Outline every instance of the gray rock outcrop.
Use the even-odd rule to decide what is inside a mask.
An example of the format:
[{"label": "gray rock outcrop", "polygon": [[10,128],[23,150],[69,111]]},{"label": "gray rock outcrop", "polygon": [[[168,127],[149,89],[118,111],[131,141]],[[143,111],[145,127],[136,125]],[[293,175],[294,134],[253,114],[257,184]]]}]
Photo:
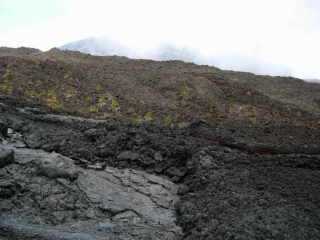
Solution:
[{"label": "gray rock outcrop", "polygon": [[[72,159],[66,157],[56,153],[49,153],[44,151],[24,148],[17,148],[9,143],[1,148],[0,159],[10,159],[1,165],[0,174],[0,239],[34,239],[53,240],[68,239],[72,240],[79,239],[84,240],[101,239],[175,239],[180,235],[181,229],[175,224],[176,220],[174,206],[178,200],[177,193],[177,186],[168,180],[163,178],[140,171],[129,169],[118,169],[109,167],[102,171],[90,170],[85,170],[75,165]],[[11,156],[15,153],[15,159]]]}]

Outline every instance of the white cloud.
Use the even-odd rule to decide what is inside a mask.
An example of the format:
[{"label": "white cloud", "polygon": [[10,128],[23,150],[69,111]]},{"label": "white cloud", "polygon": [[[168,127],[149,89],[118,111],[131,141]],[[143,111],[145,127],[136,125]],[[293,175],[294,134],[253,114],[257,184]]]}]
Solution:
[{"label": "white cloud", "polygon": [[193,53],[200,54],[197,60],[216,64],[225,68],[234,68],[238,70],[247,70],[269,74],[291,74],[295,76],[306,78],[320,78],[320,69],[318,65],[320,34],[319,18],[320,14],[320,5],[317,0],[223,0],[163,0],[159,1],[141,0],[132,1],[128,0],[93,0],[89,1],[73,0],[64,0],[64,12],[39,23],[25,26],[22,22],[19,27],[0,33],[0,45],[18,46],[23,45],[41,48],[45,50],[55,46],[60,46],[71,41],[94,36],[105,36],[122,45],[135,51],[139,56],[150,57],[150,52],[168,43],[180,49],[188,49]]}]

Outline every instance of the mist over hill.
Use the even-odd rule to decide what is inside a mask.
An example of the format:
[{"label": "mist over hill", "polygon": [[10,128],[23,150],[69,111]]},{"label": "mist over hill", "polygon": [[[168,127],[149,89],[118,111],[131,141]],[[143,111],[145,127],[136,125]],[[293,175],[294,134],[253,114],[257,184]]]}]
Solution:
[{"label": "mist over hill", "polygon": [[114,55],[123,56],[133,57],[128,48],[127,48],[122,45],[110,40],[103,38],[105,39],[93,38],[87,38],[89,39],[85,39],[65,44],[59,48],[63,50],[79,51],[81,52],[99,56],[110,56]]},{"label": "mist over hill", "polygon": [[278,76],[289,76],[293,74],[289,67],[283,65],[275,64],[265,61],[255,56],[231,54],[227,54],[209,55],[199,50],[186,47],[183,47],[168,43],[159,44],[154,46],[153,48],[145,49],[135,49],[105,37],[99,38],[90,38],[68,43],[60,47],[60,49],[78,51],[99,56],[110,56],[115,55],[138,59],[148,59],[161,61],[172,60],[179,60],[199,64],[215,66],[221,68],[230,70],[251,72],[259,74]]}]

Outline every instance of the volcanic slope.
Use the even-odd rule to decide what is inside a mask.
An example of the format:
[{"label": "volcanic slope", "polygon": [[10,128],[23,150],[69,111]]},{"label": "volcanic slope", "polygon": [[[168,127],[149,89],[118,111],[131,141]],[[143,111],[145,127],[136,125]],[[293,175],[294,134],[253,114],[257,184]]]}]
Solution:
[{"label": "volcanic slope", "polygon": [[183,239],[187,240],[204,239],[224,239],[253,240],[257,239],[320,240],[320,170],[319,85],[291,78],[261,76],[245,73],[225,71],[215,68],[176,61],[160,62],[145,60],[132,60],[121,57],[99,57],[54,49],[45,53],[34,49],[18,49],[0,48],[0,238],[5,240],[28,239],[54,240],[69,239]]},{"label": "volcanic slope", "polygon": [[232,120],[244,120],[252,123],[281,122],[290,122],[297,125],[303,124],[312,127],[318,127],[317,121],[320,111],[319,84],[305,82],[298,79],[278,77],[260,76],[247,73],[224,71],[214,67],[203,66],[177,61],[168,61],[160,62],[148,60],[134,60],[123,57],[99,57],[75,52],[53,49],[47,52],[24,48],[18,49],[0,48],[0,94],[8,95],[21,100],[40,104],[52,110],[66,112],[81,116],[99,119],[118,118],[137,123],[146,122],[154,122],[169,126],[175,125],[182,126],[201,120],[210,123]]}]

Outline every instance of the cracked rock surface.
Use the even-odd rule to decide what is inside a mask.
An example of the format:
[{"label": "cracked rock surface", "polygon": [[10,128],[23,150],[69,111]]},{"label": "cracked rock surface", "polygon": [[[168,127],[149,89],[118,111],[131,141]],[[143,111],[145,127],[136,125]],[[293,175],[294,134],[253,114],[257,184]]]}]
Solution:
[{"label": "cracked rock surface", "polygon": [[128,169],[118,169],[109,167],[101,171],[91,170],[84,170],[74,164],[73,160],[60,154],[25,148],[16,148],[14,143],[1,144],[1,156],[7,153],[16,155],[13,161],[0,169],[0,236],[5,239],[84,239],[176,239],[181,231],[175,223],[175,215],[174,206],[178,199],[177,194],[177,186],[169,180],[136,170]]},{"label": "cracked rock surface", "polygon": [[41,109],[27,107],[11,102],[1,105],[0,112],[1,129],[0,138],[2,164],[0,168],[0,240],[23,239],[66,240],[99,239],[131,239],[238,240],[320,240],[320,129],[290,125],[290,122],[283,125],[247,125],[242,122],[224,122],[216,126],[210,126],[203,122],[196,122],[182,129],[170,129],[154,125],[132,125],[117,121],[99,121],[70,116],[56,115]]}]

